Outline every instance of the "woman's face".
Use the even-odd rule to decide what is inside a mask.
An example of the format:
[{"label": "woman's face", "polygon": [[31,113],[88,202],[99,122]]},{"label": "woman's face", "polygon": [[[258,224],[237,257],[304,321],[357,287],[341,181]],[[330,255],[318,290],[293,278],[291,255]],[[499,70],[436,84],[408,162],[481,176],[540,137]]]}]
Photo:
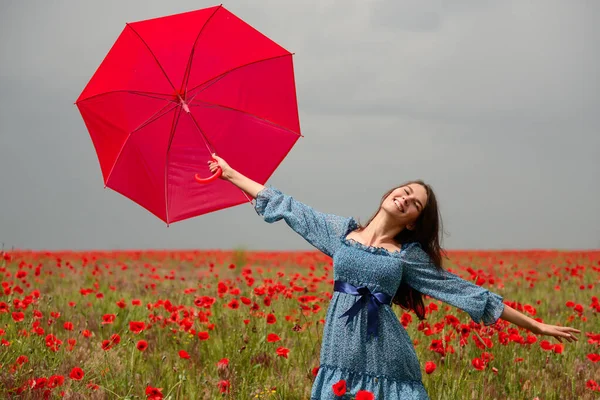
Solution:
[{"label": "woman's face", "polygon": [[396,188],[384,201],[382,207],[392,216],[406,225],[408,229],[414,229],[414,223],[428,202],[426,189],[422,185],[415,183]]}]

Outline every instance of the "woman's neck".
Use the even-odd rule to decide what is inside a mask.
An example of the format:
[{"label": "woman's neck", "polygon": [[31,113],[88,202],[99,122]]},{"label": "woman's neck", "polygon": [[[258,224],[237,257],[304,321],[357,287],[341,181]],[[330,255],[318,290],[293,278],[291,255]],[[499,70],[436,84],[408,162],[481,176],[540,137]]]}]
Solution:
[{"label": "woman's neck", "polygon": [[373,219],[360,233],[362,239],[367,246],[378,246],[381,244],[392,244],[397,245],[398,243],[394,239],[405,227],[401,225],[396,221],[386,218],[380,211]]}]

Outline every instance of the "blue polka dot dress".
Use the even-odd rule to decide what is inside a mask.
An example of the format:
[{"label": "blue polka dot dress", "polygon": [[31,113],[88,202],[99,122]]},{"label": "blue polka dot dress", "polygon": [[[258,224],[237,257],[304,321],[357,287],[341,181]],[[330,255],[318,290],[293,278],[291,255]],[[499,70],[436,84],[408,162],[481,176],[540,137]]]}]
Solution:
[{"label": "blue polka dot dress", "polygon": [[[361,288],[360,293],[380,293],[379,297],[390,299],[396,292],[402,278],[415,289],[467,312],[475,322],[490,325],[498,320],[504,308],[503,297],[446,271],[440,273],[417,243],[403,244],[401,250],[392,252],[380,247],[367,246],[345,237],[359,226],[353,218],[321,213],[285,194],[271,185],[258,192],[254,209],[269,224],[283,219],[294,230],[315,247],[332,258],[334,280],[347,288]],[[345,379],[348,393],[354,396],[360,390],[367,390],[373,393],[376,400],[424,400],[429,398],[422,381],[421,367],[411,339],[389,304],[377,304],[377,307],[367,306],[369,300],[375,305],[375,298],[335,290],[327,310],[320,354],[320,366],[311,390],[311,400],[337,400],[331,385]],[[376,328],[376,335],[368,334],[369,327]],[[353,306],[355,315],[351,318],[348,312]]]}]

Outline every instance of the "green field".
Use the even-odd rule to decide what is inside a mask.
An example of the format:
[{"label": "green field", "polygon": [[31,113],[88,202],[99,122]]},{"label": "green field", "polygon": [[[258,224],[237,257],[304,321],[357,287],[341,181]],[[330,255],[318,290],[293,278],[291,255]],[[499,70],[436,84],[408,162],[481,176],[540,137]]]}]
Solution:
[{"label": "green field", "polygon": [[[14,252],[2,253],[0,305],[0,398],[133,399],[308,399],[318,362],[324,319],[333,288],[331,259],[317,252],[171,251],[137,252]],[[475,283],[481,275],[487,277],[481,285],[503,296],[505,303],[529,316],[550,324],[570,326],[582,330],[577,343],[560,342],[552,337],[537,336],[502,320],[488,327],[474,323],[466,313],[432,298],[424,298],[429,310],[425,321],[419,321],[414,313],[392,306],[414,343],[422,367],[424,384],[432,399],[526,399],[555,400],[600,398],[600,303],[600,252],[507,251],[503,252],[450,252],[444,267]],[[425,372],[427,362],[436,364],[432,373]],[[430,346],[440,342],[436,352]]]}]

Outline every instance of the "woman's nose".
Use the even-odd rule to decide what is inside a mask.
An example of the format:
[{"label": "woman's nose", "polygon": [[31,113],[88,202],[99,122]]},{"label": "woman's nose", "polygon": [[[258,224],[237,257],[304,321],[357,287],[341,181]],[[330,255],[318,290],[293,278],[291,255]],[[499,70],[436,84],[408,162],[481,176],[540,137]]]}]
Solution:
[{"label": "woman's nose", "polygon": [[403,203],[406,207],[408,205],[408,201],[406,197],[403,197]]}]

